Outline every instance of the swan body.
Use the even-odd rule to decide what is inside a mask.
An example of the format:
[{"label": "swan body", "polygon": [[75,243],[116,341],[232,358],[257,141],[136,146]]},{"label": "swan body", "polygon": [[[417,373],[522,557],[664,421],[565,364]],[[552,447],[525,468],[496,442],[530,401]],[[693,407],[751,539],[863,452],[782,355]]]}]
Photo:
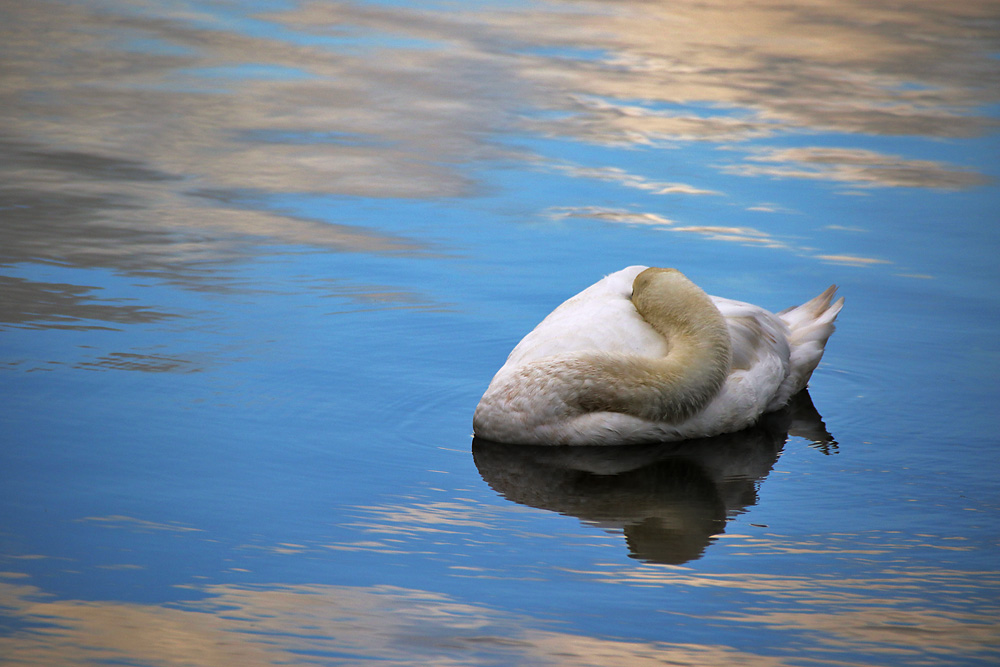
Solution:
[{"label": "swan body", "polygon": [[763,414],[780,409],[805,386],[821,358],[844,299],[833,300],[835,285],[805,304],[774,314],[754,305],[708,295],[677,270],[632,266],[610,275],[560,305],[514,348],[503,367],[497,372],[476,409],[473,422],[476,437],[513,444],[582,445],[612,445],[656,441],[676,441],[734,432],[752,425]]}]

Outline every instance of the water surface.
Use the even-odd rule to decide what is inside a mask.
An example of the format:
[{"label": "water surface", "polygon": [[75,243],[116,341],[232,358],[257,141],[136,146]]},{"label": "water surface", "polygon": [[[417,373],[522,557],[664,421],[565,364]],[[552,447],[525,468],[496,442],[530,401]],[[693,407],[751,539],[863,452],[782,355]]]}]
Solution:
[{"label": "water surface", "polygon": [[[1000,660],[997,464],[998,292],[998,7],[994,2],[815,3],[637,2],[43,2],[3,8],[0,120],[0,664],[275,665],[413,664],[986,665]],[[591,452],[506,447],[471,441],[471,411],[511,347],[558,303],[606,274],[631,264],[678,267],[709,292],[781,310],[838,283],[848,303],[808,394],[750,431],[706,442]]]}]

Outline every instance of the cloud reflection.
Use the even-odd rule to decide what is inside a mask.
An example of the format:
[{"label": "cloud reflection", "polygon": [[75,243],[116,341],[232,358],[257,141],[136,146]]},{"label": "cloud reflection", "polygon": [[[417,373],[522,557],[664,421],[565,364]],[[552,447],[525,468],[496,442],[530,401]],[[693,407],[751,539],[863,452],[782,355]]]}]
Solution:
[{"label": "cloud reflection", "polygon": [[643,561],[678,565],[701,557],[706,549],[725,528],[727,519],[742,513],[757,502],[757,487],[772,469],[789,434],[806,436],[820,447],[828,447],[833,441],[806,392],[801,392],[787,409],[767,415],[754,427],[742,432],[703,440],[621,448],[516,446],[477,440],[473,444],[474,459],[481,475],[494,490],[514,502],[577,517],[588,524],[624,534],[631,556]]},{"label": "cloud reflection", "polygon": [[[746,594],[763,604],[752,603],[749,609],[731,608],[719,620],[753,627],[806,633],[814,646],[809,647],[815,663],[842,665],[847,650],[864,656],[862,664],[878,664],[883,660],[913,664],[940,662],[951,664],[984,664],[1000,656],[995,639],[1000,628],[1000,607],[996,593],[1000,590],[1000,571],[971,572],[934,568],[887,568],[867,577],[848,579],[812,575],[700,573],[658,569],[579,573],[597,576],[609,583],[643,586],[674,586],[717,589],[733,595]],[[916,545],[893,545],[889,536],[879,535],[872,551],[857,548],[864,535],[845,535],[830,545],[824,536],[818,552],[839,554],[846,559],[898,549],[909,549]],[[942,606],[942,599],[955,602]]]},{"label": "cloud reflection", "polygon": [[155,322],[171,318],[171,314],[138,305],[124,304],[99,300],[96,295],[97,288],[61,283],[50,283],[0,276],[0,294],[4,295],[0,303],[0,331],[7,324],[28,328],[65,329],[105,329],[114,328],[113,324],[130,324]]},{"label": "cloud reflection", "polygon": [[471,664],[631,665],[649,667],[666,664],[775,666],[787,663],[774,658],[707,644],[632,641],[600,638],[549,629],[534,619],[479,605],[471,605],[438,593],[387,586],[360,587],[317,585],[206,586],[194,590],[202,599],[160,605],[107,601],[58,600],[31,585],[0,584],[0,606],[18,625],[0,638],[0,651],[7,666],[48,665],[141,664],[155,667],[184,664],[218,667],[302,664],[335,665],[370,663],[404,666]]},{"label": "cloud reflection", "polygon": [[[913,0],[887,8],[851,0],[824,0],[806,5],[768,2],[552,2],[506,11],[487,7],[444,12],[340,3],[307,2],[254,17],[261,30],[239,30],[219,17],[137,2],[85,5],[42,0],[8,7],[4,78],[0,84],[0,101],[6,113],[3,143],[4,211],[15,217],[0,240],[5,262],[50,261],[152,273],[180,282],[205,281],[195,262],[233,258],[258,243],[304,244],[339,251],[420,253],[427,245],[344,220],[312,220],[245,203],[256,193],[308,193],[371,198],[441,198],[475,194],[480,189],[470,165],[510,158],[538,162],[527,150],[503,147],[497,139],[519,131],[618,145],[677,144],[708,139],[735,148],[749,139],[803,132],[969,138],[996,126],[985,110],[999,97],[1000,73],[995,65],[995,3],[985,0],[943,5]],[[959,189],[984,183],[984,176],[962,168],[865,149],[810,147],[751,152],[742,164],[722,167],[744,175],[831,180],[851,185]],[[617,167],[557,164],[550,167],[578,177],[611,181],[652,194],[717,194],[715,188],[663,178],[639,177]]]},{"label": "cloud reflection", "polygon": [[111,515],[107,516],[92,516],[78,519],[79,522],[88,523],[110,529],[124,529],[139,532],[161,531],[174,532],[200,532],[200,529],[175,523],[163,523],[150,521],[122,515]]},{"label": "cloud reflection", "polygon": [[958,190],[989,183],[986,177],[970,170],[960,170],[937,161],[906,159],[869,150],[805,147],[801,148],[761,151],[746,158],[755,164],[745,164],[726,168],[727,172],[747,176],[764,176],[837,181],[861,187],[920,187],[947,190]]},{"label": "cloud reflection", "polygon": [[[812,664],[843,665],[846,651],[857,657],[858,663],[873,664],[887,660],[960,662],[996,658],[997,606],[994,594],[1000,587],[1000,572],[969,573],[935,569],[909,571],[887,570],[864,579],[734,573],[700,573],[672,567],[639,566],[620,574],[590,573],[625,585],[712,589],[735,601],[716,617],[717,622],[796,633],[789,656],[781,646],[762,655],[706,641],[674,642],[603,638],[576,633],[522,613],[514,613],[430,591],[381,585],[365,586],[293,584],[187,586],[190,596],[163,604],[102,600],[60,599],[30,584],[30,580],[15,572],[0,573],[0,612],[13,622],[0,639],[0,652],[7,666],[48,665],[141,664],[155,667],[184,664],[218,667],[234,665],[263,666],[295,664],[338,665],[372,662],[397,666],[471,664],[610,665],[727,665],[776,666],[801,664],[801,650],[808,650]],[[958,608],[928,603],[932,595],[965,600]],[[685,609],[672,609],[672,617],[686,618]]]},{"label": "cloud reflection", "polygon": [[[8,4],[0,101],[5,113],[0,170],[0,265],[44,264],[107,269],[198,289],[235,288],[217,267],[255,254],[268,243],[312,247],[330,251],[432,256],[432,244],[381,229],[332,205],[315,217],[279,210],[268,197],[295,194],[382,199],[435,199],[482,193],[477,167],[511,161],[577,178],[615,183],[645,195],[715,195],[726,188],[675,177],[680,164],[667,158],[661,174],[638,175],[618,166],[567,163],[509,144],[507,137],[559,137],[614,146],[674,147],[695,142],[713,142],[747,157],[708,168],[746,176],[829,181],[853,188],[912,187],[957,190],[985,184],[985,176],[958,165],[849,146],[853,136],[972,137],[997,127],[988,110],[997,102],[1000,79],[995,57],[997,5],[989,0],[944,4],[913,0],[884,7],[853,0],[820,0],[808,4],[703,2],[541,2],[512,11],[484,6],[447,11],[309,1],[248,17],[254,30],[215,14],[144,2],[78,3],[40,0]],[[82,304],[106,322],[154,317],[154,310],[105,309],[78,292],[69,299],[48,299],[40,324],[77,319]],[[765,231],[686,224],[678,228],[716,240],[772,247],[781,245]],[[747,148],[752,139],[838,133],[838,147]],[[3,312],[19,323],[34,302],[23,284]]]},{"label": "cloud reflection", "polygon": [[[173,8],[140,2],[82,4],[40,1],[5,7],[5,67],[0,84],[0,103],[5,113],[0,166],[0,265],[46,264],[87,269],[100,268],[195,289],[242,289],[219,268],[255,254],[264,245],[310,246],[337,252],[423,254],[427,244],[359,224],[357,220],[317,219],[268,208],[261,194],[309,192],[364,196],[420,197],[462,191],[467,181],[457,173],[422,160],[383,132],[365,107],[376,108],[369,87],[384,93],[383,79],[366,80],[357,59],[323,48],[303,47],[275,37],[242,33],[239,28]],[[169,316],[151,308],[104,305],[81,286],[55,286],[9,278],[17,284],[4,292],[2,316],[7,322],[80,328],[105,326],[76,323],[84,318],[113,323],[147,321]],[[340,140],[341,136],[376,137],[374,142]]]},{"label": "cloud reflection", "polygon": [[557,220],[570,218],[585,219],[595,219],[614,224],[640,225],[673,232],[695,234],[711,240],[727,241],[744,245],[790,250],[797,249],[766,232],[754,228],[742,226],[738,227],[711,225],[698,225],[676,226],[674,221],[657,214],[645,212],[636,212],[618,209],[587,206],[585,207],[555,207],[548,210],[549,217]]},{"label": "cloud reflection", "polygon": [[589,168],[576,165],[560,165],[553,168],[559,171],[577,177],[617,183],[622,186],[646,191],[655,195],[681,194],[694,195],[719,195],[716,191],[698,188],[684,183],[652,181],[641,176],[629,173],[622,169],[614,167],[607,167]]}]

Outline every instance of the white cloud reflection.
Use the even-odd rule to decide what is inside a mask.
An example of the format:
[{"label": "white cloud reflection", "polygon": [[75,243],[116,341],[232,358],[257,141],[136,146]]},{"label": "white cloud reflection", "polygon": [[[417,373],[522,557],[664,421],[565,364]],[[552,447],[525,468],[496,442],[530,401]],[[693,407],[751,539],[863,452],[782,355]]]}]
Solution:
[{"label": "white cloud reflection", "polygon": [[[0,639],[5,666],[60,665],[67,667],[111,663],[145,664],[154,667],[184,664],[210,666],[304,664],[327,665],[361,664],[375,660],[393,666],[473,664],[604,665],[732,665],[773,666],[800,664],[802,655],[771,651],[764,655],[709,642],[648,641],[587,636],[538,619],[428,591],[388,586],[340,586],[315,584],[215,585],[191,587],[192,597],[163,604],[57,598],[34,586],[16,572],[3,574],[10,583],[0,583],[0,609],[16,623]],[[985,660],[996,656],[997,608],[990,596],[1000,585],[997,572],[968,573],[934,569],[911,572],[887,570],[871,578],[833,581],[828,578],[738,573],[699,573],[676,567],[644,566],[621,572],[577,573],[606,578],[620,584],[681,590],[686,587],[715,588],[720,594],[761,600],[746,610],[735,605],[714,622],[799,633],[799,647],[810,651],[812,664],[843,665],[843,654],[850,651],[862,660]],[[927,596],[967,596],[977,601],[975,607],[952,610],[937,603],[926,607]]]},{"label": "white cloud reflection", "polygon": [[[480,5],[445,10],[306,1],[235,22],[206,9],[136,0],[88,3],[41,0],[7,4],[0,100],[4,112],[0,196],[6,222],[0,229],[0,264],[46,263],[148,276],[185,287],[225,289],[226,278],[213,268],[251,256],[269,243],[331,251],[436,257],[435,242],[406,237],[331,204],[314,217],[270,205],[271,196],[306,193],[341,198],[422,200],[476,196],[485,190],[481,167],[504,164],[619,185],[638,196],[727,194],[725,182],[693,179],[670,148],[713,144],[747,156],[734,163],[700,165],[725,175],[829,181],[851,194],[887,186],[957,191],[986,183],[986,177],[963,165],[873,150],[867,137],[968,138],[995,129],[1000,73],[996,65],[997,13],[993,0],[948,3],[914,0],[883,6],[855,0],[819,0],[805,4],[679,0],[669,3],[556,0],[509,8]],[[92,326],[78,321],[95,316],[111,323],[171,316],[148,308],[107,307],[67,285],[62,294],[19,279],[8,320],[21,325],[35,298],[45,298],[45,325]],[[663,165],[643,174],[606,163],[583,164],[535,154],[532,142],[510,142],[510,138],[569,140],[610,147],[664,150]],[[674,226],[674,231],[726,242],[779,248],[792,245],[766,229],[697,220]],[[748,148],[748,141],[836,134],[838,147]],[[654,214],[629,213],[635,224]]]},{"label": "white cloud reflection", "polygon": [[97,525],[111,529],[124,529],[141,532],[159,531],[176,532],[201,532],[201,529],[174,523],[160,523],[123,515],[110,515],[108,516],[93,516],[82,518],[77,521]]},{"label": "white cloud reflection", "polygon": [[594,219],[613,224],[640,225],[672,232],[697,235],[710,240],[724,241],[753,246],[796,251],[795,247],[761,230],[747,226],[693,225],[678,226],[674,221],[654,213],[629,211],[621,209],[594,207],[556,207],[547,211],[551,219]]},{"label": "white cloud reflection", "polygon": [[866,266],[878,264],[891,264],[892,262],[883,259],[851,255],[840,254],[838,255],[816,255],[816,258],[828,263],[839,264],[853,266]]},{"label": "white cloud reflection", "polygon": [[[0,85],[0,104],[5,110],[5,194],[29,206],[40,227],[4,231],[5,258],[17,261],[32,257],[40,233],[53,260],[125,268],[159,263],[177,272],[180,260],[227,259],[262,241],[362,252],[421,253],[427,245],[343,219],[313,220],[245,203],[247,193],[313,193],[372,198],[435,198],[473,195],[481,190],[474,166],[500,160],[539,160],[526,149],[502,145],[509,134],[543,135],[618,146],[675,146],[696,141],[722,142],[735,149],[751,138],[814,132],[886,136],[971,137],[997,126],[985,110],[999,98],[1000,74],[995,64],[996,5],[988,0],[946,4],[915,0],[884,7],[853,0],[822,0],[804,5],[773,2],[542,2],[510,10],[487,7],[444,11],[307,1],[254,17],[260,30],[243,30],[212,14],[139,1],[91,5],[42,0],[8,6],[4,77]],[[803,147],[762,151],[722,170],[746,175],[830,180],[854,186],[959,189],[984,183],[983,176],[962,167],[858,148]],[[650,194],[718,194],[717,186],[633,174],[617,167],[563,164],[553,168],[574,177],[612,182]],[[79,218],[54,228],[53,199]],[[99,243],[113,233],[119,243]]]},{"label": "white cloud reflection", "polygon": [[659,228],[672,226],[675,222],[659,214],[644,212],[635,212],[622,209],[607,208],[594,206],[583,206],[581,207],[554,207],[547,210],[548,215],[553,219],[580,218],[596,219],[607,222],[635,225],[646,225]]},{"label": "white cloud reflection", "polygon": [[554,165],[552,169],[579,178],[584,178],[616,183],[624,187],[642,190],[655,195],[681,194],[692,195],[717,195],[721,193],[712,190],[699,188],[685,183],[653,181],[641,176],[630,173],[623,169],[615,167],[585,167],[577,165]]},{"label": "white cloud reflection", "polygon": [[918,187],[951,190],[963,189],[988,183],[988,179],[981,174],[968,170],[957,169],[939,161],[907,159],[870,150],[811,147],[788,149],[776,149],[759,151],[746,158],[751,164],[735,165],[723,168],[726,172],[746,176],[766,176],[784,178],[798,178],[835,181],[859,187]]},{"label": "white cloud reflection", "polygon": [[70,667],[118,662],[158,667],[183,664],[216,667],[239,665],[254,667],[288,664],[340,665],[372,662],[397,666],[474,664],[611,665],[657,666],[661,664],[778,666],[786,661],[726,647],[692,643],[650,642],[599,638],[549,628],[534,619],[478,605],[471,605],[438,593],[387,586],[358,587],[317,585],[238,586],[218,585],[195,589],[202,599],[165,605],[56,599],[29,585],[0,584],[0,604],[19,622],[19,628],[0,637],[0,650],[8,667],[55,664]]},{"label": "white cloud reflection", "polygon": [[[746,609],[733,608],[719,617],[719,622],[805,633],[814,644],[809,650],[818,664],[843,664],[845,652],[859,652],[865,665],[890,658],[917,665],[929,660],[961,665],[974,660],[988,661],[1000,656],[995,639],[1000,628],[1000,607],[996,593],[1000,590],[1000,572],[950,570],[946,568],[893,568],[889,559],[885,568],[873,571],[870,576],[851,578],[754,573],[709,573],[663,568],[596,570],[582,574],[620,585],[709,588],[736,595],[745,594],[761,602]],[[779,536],[760,538],[731,534],[733,552],[776,557],[793,554],[839,554],[843,558],[874,558],[917,548],[956,551],[975,549],[952,538],[929,535],[900,539],[888,533],[825,535],[798,541]]]}]

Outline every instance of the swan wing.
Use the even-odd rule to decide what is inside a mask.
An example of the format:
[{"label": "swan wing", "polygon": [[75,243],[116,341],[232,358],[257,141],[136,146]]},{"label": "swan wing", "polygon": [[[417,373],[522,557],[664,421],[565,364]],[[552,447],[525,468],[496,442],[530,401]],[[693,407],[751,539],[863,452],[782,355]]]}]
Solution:
[{"label": "swan wing", "polygon": [[[788,327],[780,317],[760,307],[744,302],[713,296],[712,300],[725,319],[729,330],[732,346],[732,367],[734,371],[750,371],[759,372],[765,368],[771,369],[771,365],[776,361],[782,362],[779,383],[784,379],[790,352]],[[763,367],[757,368],[763,362]]]},{"label": "swan wing", "polygon": [[685,431],[700,435],[709,435],[748,427],[763,413],[781,406],[774,405],[776,394],[789,373],[790,348],[788,327],[778,316],[758,306],[730,299],[712,296],[712,300],[725,318],[730,334],[732,346],[732,364],[730,373],[718,396],[700,413],[683,425]]}]

